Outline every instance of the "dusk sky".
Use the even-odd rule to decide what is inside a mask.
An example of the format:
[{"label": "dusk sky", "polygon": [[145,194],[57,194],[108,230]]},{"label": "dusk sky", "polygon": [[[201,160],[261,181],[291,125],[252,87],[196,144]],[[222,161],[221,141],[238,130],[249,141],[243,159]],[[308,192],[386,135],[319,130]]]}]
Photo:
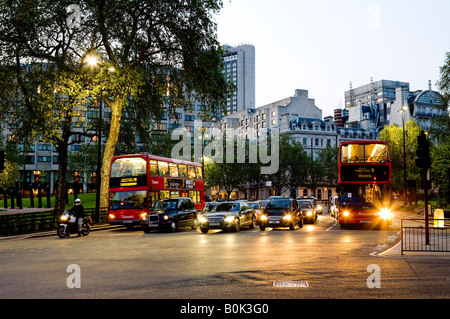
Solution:
[{"label": "dusk sky", "polygon": [[218,38],[221,43],[236,46],[242,44],[251,44],[255,46],[256,64],[256,108],[293,95],[296,89],[304,89],[309,91],[309,97],[315,99],[316,104],[323,112],[323,116],[332,115],[334,109],[345,105],[344,94],[349,88],[351,80],[354,88],[370,83],[371,77],[375,81],[384,79],[409,82],[411,90],[423,90],[428,88],[428,80],[432,80],[433,90],[440,76],[439,69],[444,63],[445,53],[450,51],[450,1],[446,0],[313,0],[224,0],[223,8],[215,19],[218,25]]}]

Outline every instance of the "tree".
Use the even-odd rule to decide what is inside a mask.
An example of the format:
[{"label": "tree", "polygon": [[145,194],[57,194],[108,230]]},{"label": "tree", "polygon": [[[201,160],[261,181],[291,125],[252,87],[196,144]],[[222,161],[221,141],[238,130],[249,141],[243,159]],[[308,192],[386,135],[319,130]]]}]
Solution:
[{"label": "tree", "polygon": [[314,162],[314,167],[317,167],[315,177],[321,184],[331,186],[338,186],[338,165],[339,147],[332,147],[328,144],[327,147],[320,152],[317,159]]},{"label": "tree", "polygon": [[[91,39],[99,41],[91,49],[99,54],[102,60],[116,69],[114,81],[109,82],[109,86],[104,88],[106,92],[104,100],[111,112],[111,125],[103,157],[102,171],[101,206],[106,206],[108,199],[108,175],[111,158],[114,154],[120,130],[121,116],[129,101],[130,96],[137,99],[149,84],[153,86],[160,99],[171,107],[182,107],[194,97],[210,105],[224,105],[224,99],[229,90],[229,86],[222,75],[220,66],[223,53],[216,38],[216,26],[212,19],[212,14],[217,13],[223,4],[220,0],[189,1],[175,0],[129,1],[125,7],[121,1],[95,0],[84,1],[87,13],[87,24],[92,26]],[[100,71],[97,83],[102,83],[106,75]],[[160,90],[165,87],[166,91],[162,96]],[[152,81],[143,81],[147,75]],[[155,106],[161,107],[162,103]]]},{"label": "tree", "polygon": [[279,167],[277,172],[266,177],[271,182],[276,195],[280,195],[285,191],[289,190],[292,197],[296,197],[296,189],[300,186],[305,184],[308,176],[308,164],[309,162],[307,156],[303,151],[303,147],[300,143],[294,142],[286,135],[285,135],[280,138],[279,147]]},{"label": "tree", "polygon": [[442,111],[442,116],[436,116],[432,118],[432,124],[430,132],[430,139],[435,143],[435,147],[431,147],[431,156],[432,164],[431,175],[433,183],[438,189],[438,201],[448,205],[450,202],[450,187],[449,183],[450,179],[450,118],[449,110],[450,94],[450,52],[447,52],[444,64],[440,69],[441,76],[438,85],[440,92],[443,96],[442,103],[440,107]]},{"label": "tree", "polygon": [[[158,113],[163,106],[173,109],[190,103],[194,98],[208,105],[223,106],[225,98],[231,87],[221,74],[221,59],[223,52],[216,38],[216,26],[211,16],[218,12],[223,4],[220,0],[185,1],[181,0],[149,0],[145,1],[131,0],[125,4],[121,0],[53,0],[17,1],[1,0],[0,5],[0,57],[6,66],[37,65],[43,67],[53,67],[53,72],[46,72],[50,77],[47,82],[49,90],[54,82],[51,77],[61,80],[63,72],[72,82],[66,82],[66,93],[81,93],[77,88],[82,88],[85,95],[95,98],[100,96],[109,109],[111,116],[109,133],[103,156],[100,206],[107,206],[110,161],[115,152],[119,137],[123,112],[132,103],[140,108],[141,115],[152,117],[156,109]],[[43,103],[32,105],[39,84],[25,85],[22,72],[15,77],[17,87],[21,89],[23,108],[29,116],[43,107]],[[54,103],[45,103],[62,121],[52,121],[58,129],[58,141],[63,141],[57,149],[61,152],[60,157],[65,157],[63,144],[70,132],[61,127],[60,123],[69,124],[76,100],[59,104],[68,107],[62,112],[55,112]],[[87,59],[95,55],[98,60],[98,67],[93,74],[83,74]],[[42,112],[43,117],[36,117],[35,124],[46,118],[53,119],[48,113]],[[36,73],[34,77],[28,76],[29,81],[37,81],[42,78]],[[60,158],[60,167],[67,167],[67,162]],[[30,126],[41,128],[40,133],[47,131],[40,126]],[[14,67],[5,74],[11,75]],[[67,10],[74,7],[76,12]],[[61,170],[60,178],[65,176]],[[115,72],[108,72],[113,67]]]},{"label": "tree", "polygon": [[[237,154],[238,153],[234,152],[233,159],[228,159],[228,164],[225,152],[223,152],[221,161],[216,161],[205,163],[204,173],[205,177],[205,181],[207,185],[214,186],[219,186],[219,189],[224,189],[227,193],[227,199],[230,199],[231,194],[234,189],[238,189],[246,184],[245,173],[246,169],[246,165],[238,164],[237,158]],[[237,143],[235,139],[232,143],[227,143],[227,145],[233,145],[235,151]]]},{"label": "tree", "polygon": [[69,140],[74,128],[83,125],[83,114],[89,93],[88,87],[92,84],[89,76],[82,72],[81,57],[85,51],[84,47],[87,30],[86,25],[71,27],[69,20],[71,13],[67,9],[74,1],[15,1],[1,0],[0,5],[0,75],[2,82],[8,84],[0,88],[0,101],[1,113],[6,115],[16,143],[22,143],[27,140],[40,141],[53,144],[57,150],[59,158],[58,179],[56,190],[55,211],[64,211],[68,155],[67,151]]},{"label": "tree", "polygon": [[[385,126],[379,134],[379,138],[380,140],[389,142],[391,159],[392,161],[392,183],[395,190],[404,190],[404,172],[403,134],[403,128],[395,124],[389,126]],[[420,134],[421,128],[414,119],[410,119],[405,125],[406,137],[405,141],[406,147],[406,162],[407,180],[416,180],[416,183],[420,181],[420,172],[415,163],[415,152],[417,148],[417,138]]]}]

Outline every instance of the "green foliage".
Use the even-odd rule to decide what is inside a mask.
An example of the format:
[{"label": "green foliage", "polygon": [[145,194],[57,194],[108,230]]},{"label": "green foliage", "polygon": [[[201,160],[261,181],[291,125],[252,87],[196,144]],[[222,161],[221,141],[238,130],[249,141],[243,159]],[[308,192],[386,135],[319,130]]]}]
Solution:
[{"label": "green foliage", "polygon": [[[395,124],[389,126],[385,126],[378,136],[380,140],[389,142],[390,152],[392,164],[392,183],[395,190],[404,190],[404,160],[403,137],[403,128]],[[418,183],[420,180],[420,172],[415,164],[415,160],[417,145],[417,137],[419,136],[421,129],[419,125],[412,119],[405,123],[405,147],[407,179],[414,180]]]}]

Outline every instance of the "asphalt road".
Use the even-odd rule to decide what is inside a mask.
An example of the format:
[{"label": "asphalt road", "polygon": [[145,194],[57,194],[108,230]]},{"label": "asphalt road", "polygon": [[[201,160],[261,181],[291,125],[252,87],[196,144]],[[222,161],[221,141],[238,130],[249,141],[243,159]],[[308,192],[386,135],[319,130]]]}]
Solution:
[{"label": "asphalt road", "polygon": [[317,298],[346,299],[408,299],[412,298],[429,299],[446,299],[450,297],[450,278],[449,255],[403,256],[397,254],[385,255],[381,254],[399,241],[399,227],[397,219],[389,230],[343,229],[325,213],[314,225],[307,224],[301,229],[243,229],[237,233],[229,233],[218,230],[203,234],[199,231],[186,229],[176,233],[154,232],[147,234],[138,229],[130,231],[123,228],[97,231],[86,237],[61,239],[56,236],[36,238],[17,238],[0,241],[0,298],[30,298],[143,299],[313,299]]}]

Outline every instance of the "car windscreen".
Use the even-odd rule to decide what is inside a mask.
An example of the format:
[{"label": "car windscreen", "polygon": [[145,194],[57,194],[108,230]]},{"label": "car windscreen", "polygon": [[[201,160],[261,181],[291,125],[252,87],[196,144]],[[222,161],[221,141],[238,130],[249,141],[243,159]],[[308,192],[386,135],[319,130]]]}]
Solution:
[{"label": "car windscreen", "polygon": [[177,207],[178,201],[176,200],[166,200],[162,201],[158,201],[154,204],[153,209],[154,210],[167,210],[176,209]]},{"label": "car windscreen", "polygon": [[239,204],[235,203],[220,203],[222,204],[218,204],[214,210],[215,211],[226,211],[239,212]]},{"label": "car windscreen", "polygon": [[270,208],[279,209],[287,209],[291,207],[291,202],[287,200],[272,200],[267,204],[266,208],[268,209]]},{"label": "car windscreen", "polygon": [[258,203],[248,203],[248,204],[251,208],[259,210],[260,208]]},{"label": "car windscreen", "polygon": [[298,202],[300,206],[300,207],[305,208],[312,208],[312,203],[309,201],[300,201]]}]

